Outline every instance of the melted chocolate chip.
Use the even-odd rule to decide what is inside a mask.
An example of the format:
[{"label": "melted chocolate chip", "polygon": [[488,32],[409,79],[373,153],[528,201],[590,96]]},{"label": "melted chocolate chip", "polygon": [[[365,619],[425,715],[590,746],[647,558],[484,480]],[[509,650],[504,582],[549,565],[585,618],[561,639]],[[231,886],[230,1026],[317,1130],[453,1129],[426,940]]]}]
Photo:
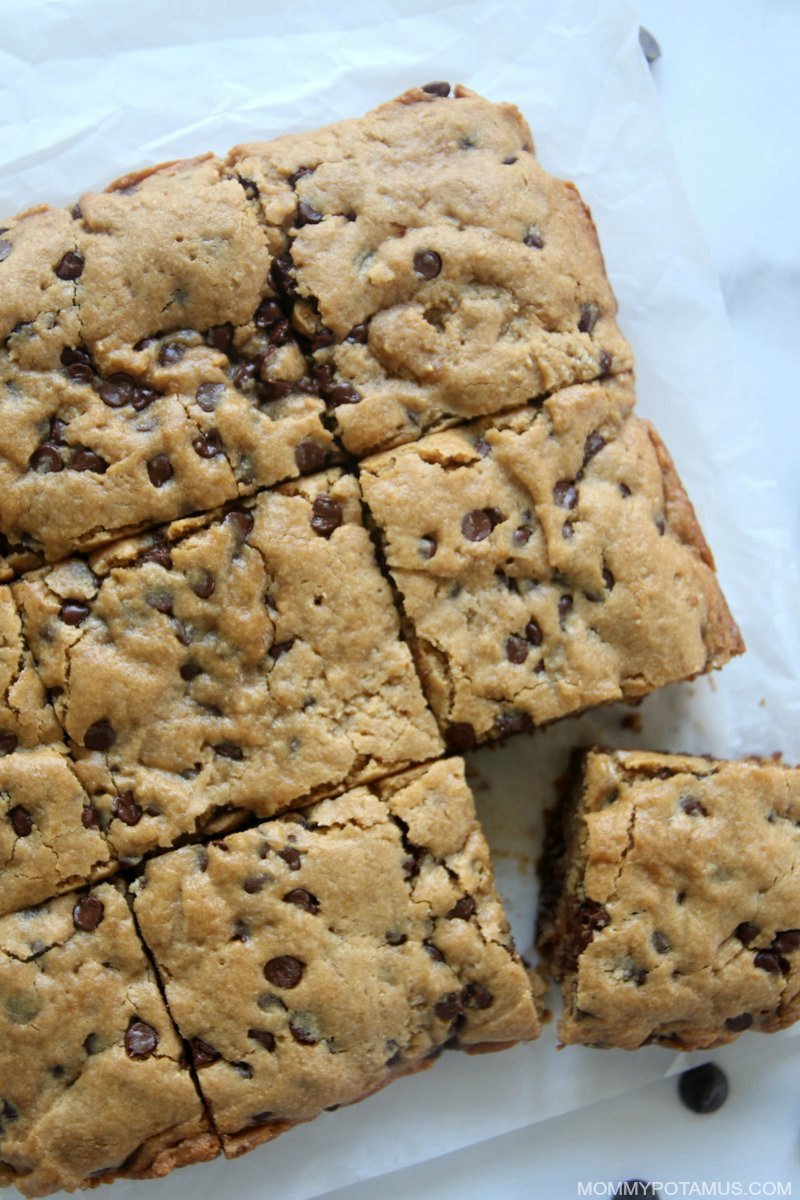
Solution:
[{"label": "melted chocolate chip", "polygon": [[579,331],[584,333],[591,334],[595,326],[600,315],[600,311],[597,305],[592,303],[582,304],[578,327]]},{"label": "melted chocolate chip", "polygon": [[75,627],[80,626],[89,614],[90,610],[88,604],[80,601],[65,601],[60,607],[58,615],[60,620],[67,625]]},{"label": "melted chocolate chip", "polygon": [[282,310],[276,301],[268,298],[262,301],[255,312],[253,320],[257,329],[269,329],[280,322],[284,319]]},{"label": "melted chocolate chip", "polygon": [[305,1028],[296,1020],[289,1022],[289,1030],[292,1037],[298,1044],[305,1045],[316,1045],[319,1040],[311,1031]]},{"label": "melted chocolate chip", "polygon": [[606,443],[604,438],[599,432],[594,431],[587,436],[584,447],[584,452],[583,461],[584,465],[602,449]]},{"label": "melted chocolate chip", "polygon": [[0,731],[0,755],[10,754],[16,749],[18,742],[17,736],[9,731]]},{"label": "melted chocolate chip", "polygon": [[270,1053],[274,1052],[276,1047],[276,1041],[275,1037],[271,1032],[264,1030],[248,1029],[248,1037],[257,1043]]},{"label": "melted chocolate chip", "polygon": [[224,741],[213,746],[214,751],[218,756],[230,759],[236,761],[241,761],[243,758],[243,752],[241,747],[235,743]]},{"label": "melted chocolate chip", "polygon": [[130,1025],[126,1032],[124,1041],[126,1053],[131,1059],[146,1059],[155,1051],[158,1045],[158,1036],[155,1029],[147,1023],[137,1020]]},{"label": "melted chocolate chip", "polygon": [[470,895],[465,895],[458,900],[451,910],[446,913],[446,917],[450,919],[457,919],[468,920],[476,913],[476,904],[474,898]]},{"label": "melted chocolate chip", "polygon": [[450,725],[446,732],[446,741],[449,748],[461,754],[475,747],[477,738],[473,726],[466,722],[457,722]]},{"label": "melted chocolate chip", "polygon": [[782,955],[792,952],[800,948],[800,929],[781,931],[777,933],[772,943],[772,949]]},{"label": "melted chocolate chip", "polygon": [[212,347],[225,354],[228,354],[232,347],[234,334],[233,326],[229,323],[216,325],[209,328],[206,334],[206,341]]},{"label": "melted chocolate chip", "polygon": [[159,364],[164,367],[172,366],[179,362],[185,355],[186,347],[180,343],[172,342],[165,344],[161,349],[159,356]]},{"label": "melted chocolate chip", "polygon": [[415,253],[413,259],[413,265],[414,271],[417,275],[426,280],[431,280],[437,277],[441,271],[442,267],[442,260],[439,254],[435,251],[427,249]]},{"label": "melted chocolate chip", "polygon": [[528,713],[517,710],[507,710],[499,713],[494,723],[499,737],[504,737],[529,730],[532,726],[532,719]]},{"label": "melted chocolate chip", "polygon": [[261,876],[250,876],[244,880],[242,886],[244,891],[248,894],[258,894],[263,888],[265,879]]},{"label": "melted chocolate chip", "polygon": [[250,511],[237,509],[228,513],[225,518],[225,523],[235,531],[242,543],[246,543],[249,535],[253,528],[254,522],[254,517]]},{"label": "melted chocolate chip", "polygon": [[326,399],[332,407],[337,407],[342,404],[355,404],[361,401],[361,394],[349,383],[345,381],[339,381],[331,385],[327,390],[325,394]]},{"label": "melted chocolate chip", "polygon": [[95,930],[103,920],[104,914],[104,904],[97,896],[87,895],[80,898],[73,908],[72,916],[74,925],[76,929],[89,932]]},{"label": "melted chocolate chip", "polygon": [[311,351],[315,352],[333,345],[336,339],[334,333],[326,327],[321,326],[314,334],[311,340]]},{"label": "melted chocolate chip", "polygon": [[264,968],[264,974],[267,980],[275,986],[287,990],[295,988],[300,982],[305,970],[305,963],[295,957],[287,955],[281,955],[268,961]]},{"label": "melted chocolate chip", "polygon": [[198,1037],[189,1038],[189,1043],[195,1065],[198,1069],[211,1065],[221,1058],[221,1054],[206,1042]]},{"label": "melted chocolate chip", "polygon": [[93,451],[86,449],[80,449],[75,456],[72,465],[73,469],[81,472],[86,471],[101,474],[105,473],[108,467],[108,463],[101,457]]},{"label": "melted chocolate chip", "polygon": [[308,913],[315,914],[319,913],[320,906],[319,899],[304,888],[294,888],[283,896],[284,902],[296,905]]},{"label": "melted chocolate chip", "polygon": [[322,220],[324,216],[310,204],[302,199],[297,206],[295,221],[295,226],[299,228],[309,224],[319,224]]},{"label": "melted chocolate chip", "polygon": [[196,596],[202,599],[207,599],[214,593],[216,582],[214,574],[209,570],[201,568],[191,584],[192,590]]},{"label": "melted chocolate chip", "polygon": [[305,166],[301,166],[288,176],[288,182],[291,187],[294,188],[299,180],[309,175],[313,174],[316,168],[315,167]]},{"label": "melted chocolate chip", "polygon": [[44,442],[32,455],[30,459],[30,468],[40,474],[47,474],[62,471],[64,463],[58,450],[55,446]]},{"label": "melted chocolate chip", "polygon": [[445,98],[449,96],[451,86],[449,82],[443,81],[433,81],[422,86],[421,91],[438,97]]},{"label": "melted chocolate chip", "polygon": [[198,405],[203,411],[208,412],[213,411],[223,398],[225,391],[225,386],[221,383],[206,382],[199,386],[195,394]]},{"label": "melted chocolate chip", "polygon": [[768,950],[761,950],[756,953],[754,959],[754,965],[758,968],[768,973],[788,973],[789,965],[787,961],[778,954]]},{"label": "melted chocolate chip", "polygon": [[16,805],[8,811],[8,818],[17,837],[22,838],[28,837],[32,832],[34,825],[32,817],[28,810],[20,805]]},{"label": "melted chocolate chip", "polygon": [[294,279],[292,259],[287,256],[282,256],[274,259],[270,271],[270,278],[275,290],[282,294],[288,299],[294,299],[296,295],[296,284]]},{"label": "melted chocolate chip", "polygon": [[454,1020],[463,1013],[464,1009],[460,992],[452,992],[446,994],[439,999],[434,1006],[434,1011],[436,1015],[440,1020],[450,1022]]},{"label": "melted chocolate chip", "polygon": [[312,505],[312,516],[310,521],[311,527],[318,535],[329,537],[342,523],[342,511],[340,503],[328,495],[320,495],[315,498]]},{"label": "melted chocolate chip", "polygon": [[206,459],[211,459],[222,452],[222,442],[219,434],[215,429],[204,433],[195,438],[192,442],[192,446],[199,457]]},{"label": "melted chocolate chip", "polygon": [[745,946],[750,945],[755,939],[760,931],[758,926],[749,922],[742,922],[735,929],[734,934],[741,943]]},{"label": "melted chocolate chip", "polygon": [[278,852],[278,856],[286,863],[290,870],[295,871],[300,869],[301,865],[301,855],[294,847],[289,846]]},{"label": "melted chocolate chip", "polygon": [[100,828],[100,823],[99,816],[95,808],[90,804],[85,804],[82,809],[81,818],[82,825],[87,829]]},{"label": "melted chocolate chip", "polygon": [[569,480],[560,480],[553,486],[553,499],[555,504],[561,508],[572,509],[576,507],[578,500],[578,492],[573,482]]},{"label": "melted chocolate chip", "polygon": [[129,375],[122,373],[115,373],[102,383],[99,390],[100,398],[108,407],[115,408],[123,407],[132,401],[134,390],[134,381]]},{"label": "melted chocolate chip", "polygon": [[513,664],[520,665],[526,661],[529,651],[529,644],[525,639],[516,635],[510,635],[506,641],[505,648],[508,661]]},{"label": "melted chocolate chip", "polygon": [[725,1019],[725,1027],[732,1032],[741,1032],[751,1027],[753,1023],[753,1017],[751,1013],[747,1012],[731,1017]]},{"label": "melted chocolate chip", "polygon": [[182,679],[186,682],[190,682],[202,673],[202,669],[200,665],[190,660],[185,663],[180,667],[179,672]]},{"label": "melted chocolate chip", "polygon": [[615,583],[615,579],[611,571],[607,568],[602,568],[602,576],[606,589],[609,591],[613,590]]},{"label": "melted chocolate chip", "polygon": [[491,1006],[493,999],[492,993],[482,984],[478,982],[472,982],[465,987],[462,991],[462,1001],[466,1007],[476,1009],[483,1010]]},{"label": "melted chocolate chip", "polygon": [[482,541],[490,535],[494,526],[490,517],[485,510],[475,509],[467,513],[462,519],[461,528],[463,536],[469,540],[475,542]]},{"label": "melted chocolate chip", "polygon": [[143,810],[135,800],[131,791],[127,791],[115,796],[112,805],[113,815],[129,826],[136,826],[142,818]]},{"label": "melted chocolate chip", "polygon": [[84,265],[84,260],[81,254],[75,251],[71,251],[66,253],[54,269],[55,274],[61,279],[65,281],[73,281],[80,277],[83,271]]},{"label": "melted chocolate chip", "polygon": [[687,1108],[696,1113],[713,1113],[723,1106],[728,1096],[729,1087],[726,1075],[716,1064],[709,1062],[683,1072],[679,1077],[678,1088],[680,1099]]},{"label": "melted chocolate chip", "polygon": [[368,344],[369,327],[367,322],[361,322],[352,327],[352,328],[346,336],[345,341],[357,344]]},{"label": "melted chocolate chip", "polygon": [[160,542],[149,548],[141,555],[139,560],[142,564],[150,562],[157,564],[167,570],[172,570],[172,559],[169,545],[165,542]]},{"label": "melted chocolate chip", "polygon": [[173,476],[174,472],[171,462],[168,456],[164,454],[159,454],[147,462],[147,471],[151,484],[158,489],[162,486]]},{"label": "melted chocolate chip", "polygon": [[519,546],[526,545],[533,533],[529,525],[520,525],[513,531],[511,539],[513,544]]},{"label": "melted chocolate chip", "polygon": [[325,465],[327,458],[327,449],[311,439],[306,439],[296,447],[294,453],[295,461],[299,471],[304,474],[318,470]]},{"label": "melted chocolate chip", "polygon": [[85,731],[83,741],[84,746],[92,750],[101,751],[107,750],[113,745],[116,738],[115,731],[107,719],[101,719],[91,724]]}]

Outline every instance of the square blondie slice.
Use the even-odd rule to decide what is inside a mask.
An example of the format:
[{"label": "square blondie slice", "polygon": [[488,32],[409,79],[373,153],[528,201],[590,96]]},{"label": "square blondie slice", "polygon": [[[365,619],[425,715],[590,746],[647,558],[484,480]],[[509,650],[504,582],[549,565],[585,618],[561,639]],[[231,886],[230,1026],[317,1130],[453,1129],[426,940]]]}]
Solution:
[{"label": "square blondie slice", "polygon": [[276,284],[316,361],[315,376],[345,447],[357,456],[419,437],[424,431],[520,405],[548,391],[632,368],[632,354],[616,323],[616,308],[591,215],[573,184],[552,177],[536,162],[530,130],[514,105],[492,103],[461,86],[450,99],[416,87],[360,118],[311,132],[238,147],[227,157],[230,168],[255,187],[267,225],[287,229],[287,250],[276,262]]},{"label": "square blondie slice", "polygon": [[138,887],[134,911],[164,981],[171,1014],[191,1047],[200,1086],[227,1155],[233,1157],[332,1106],[358,1101],[400,1076],[427,1066],[446,1043],[472,1050],[494,1050],[538,1035],[538,1019],[529,978],[515,953],[461,761],[451,758],[363,787],[202,847],[188,846],[151,860]]},{"label": "square blondie slice", "polygon": [[265,227],[254,199],[220,160],[210,155],[130,174],[99,193],[85,195],[73,210],[36,209],[5,222],[0,238],[0,553],[4,575],[30,565],[37,555],[51,561],[152,524],[172,520],[322,466],[334,456],[333,437],[321,420],[325,407],[308,372],[306,359],[275,299],[269,271],[286,238],[280,230]]},{"label": "square blondie slice", "polygon": [[800,1015],[800,772],[770,760],[717,761],[670,754],[592,750],[586,754],[552,839],[540,914],[539,944],[563,994],[565,1010],[558,1029],[562,1042],[631,1049],[653,1041],[678,1049],[706,1048],[734,1040],[746,1028],[769,1032],[791,1025]]},{"label": "square blondie slice", "polygon": [[364,527],[357,479],[333,471],[260,495],[246,507],[180,523],[144,538],[116,544],[88,562],[74,559],[13,585],[43,682],[52,691],[56,713],[68,736],[77,771],[116,853],[135,857],[200,830],[214,830],[251,813],[266,817],[292,805],[436,756],[442,750],[435,721],[424,700],[408,647],[402,639],[390,588],[380,573],[369,534]]},{"label": "square blondie slice", "polygon": [[178,1166],[215,1157],[219,1148],[183,1057],[181,1047],[137,934],[126,898],[109,883],[87,892],[68,894],[38,908],[0,917],[0,1184],[14,1183],[25,1196],[41,1196],[60,1189],[71,1191],[120,1177],[143,1178],[161,1176]]},{"label": "square blondie slice", "polygon": [[360,480],[396,588],[427,695],[451,748],[462,751],[484,740],[538,725],[597,704],[641,697],[656,688],[720,666],[744,648],[716,579],[712,557],[670,458],[652,426],[630,415],[635,397],[629,376],[561,390],[541,403],[440,433],[363,461]]}]

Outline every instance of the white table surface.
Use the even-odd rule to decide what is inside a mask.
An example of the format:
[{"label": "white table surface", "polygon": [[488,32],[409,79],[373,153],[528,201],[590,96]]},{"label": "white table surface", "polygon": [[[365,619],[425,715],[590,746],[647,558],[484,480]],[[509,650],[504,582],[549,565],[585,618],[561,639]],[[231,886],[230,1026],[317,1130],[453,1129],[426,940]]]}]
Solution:
[{"label": "white table surface", "polygon": [[[652,70],[689,199],[702,227],[719,272],[741,360],[742,379],[755,404],[773,424],[772,448],[775,480],[791,514],[795,560],[800,561],[800,225],[800,157],[797,132],[800,109],[800,4],[791,0],[639,0],[642,21],[661,43],[662,56]],[[786,1058],[760,1062],[762,1041],[754,1036],[747,1054],[730,1070],[732,1091],[727,1103],[716,1115],[696,1117],[679,1103],[674,1079],[405,1170],[329,1193],[329,1200],[487,1200],[571,1200],[579,1195],[578,1182],[596,1181],[601,1196],[606,1182],[637,1178],[664,1182],[662,1197],[699,1194],[691,1185],[717,1182],[722,1196],[731,1183],[739,1183],[741,1195],[775,1195],[774,1183],[793,1184],[793,1195],[800,1195],[800,1046],[797,1039],[786,1045]]]}]

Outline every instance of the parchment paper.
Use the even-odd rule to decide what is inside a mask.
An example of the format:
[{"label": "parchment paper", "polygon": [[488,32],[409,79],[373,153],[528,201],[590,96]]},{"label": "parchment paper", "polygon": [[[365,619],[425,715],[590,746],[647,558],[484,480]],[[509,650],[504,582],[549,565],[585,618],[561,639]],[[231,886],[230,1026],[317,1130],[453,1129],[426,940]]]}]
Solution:
[{"label": "parchment paper", "polygon": [[[668,689],[643,703],[641,733],[621,725],[627,710],[611,708],[470,756],[471,775],[520,949],[531,944],[542,816],[571,745],[593,742],[735,755],[783,751],[790,762],[800,760],[800,593],[788,521],[770,478],[767,398],[741,394],[732,340],[715,274],[682,192],[648,70],[638,46],[636,13],[623,0],[449,3],[432,0],[311,0],[282,6],[246,0],[193,0],[191,5],[144,0],[128,5],[96,0],[2,0],[4,34],[0,64],[0,212],[12,212],[43,200],[61,204],[138,166],[315,125],[360,112],[413,84],[446,78],[519,105],[531,123],[540,160],[549,171],[575,180],[593,209],[620,307],[620,321],[637,355],[640,411],[654,420],[674,455],[715,553],[726,592],[750,651],[715,677]],[[477,1059],[448,1053],[434,1070],[396,1084],[362,1105],[326,1115],[233,1164],[215,1163],[181,1171],[159,1183],[113,1185],[120,1199],[143,1189],[176,1200],[275,1193],[283,1200],[299,1200],[529,1124],[638,1086],[688,1063],[657,1047],[632,1053],[557,1049],[553,1023],[535,1045]],[[763,1039],[763,1057],[799,1048],[791,1033]],[[745,1040],[716,1054],[723,1061],[745,1052]]]}]

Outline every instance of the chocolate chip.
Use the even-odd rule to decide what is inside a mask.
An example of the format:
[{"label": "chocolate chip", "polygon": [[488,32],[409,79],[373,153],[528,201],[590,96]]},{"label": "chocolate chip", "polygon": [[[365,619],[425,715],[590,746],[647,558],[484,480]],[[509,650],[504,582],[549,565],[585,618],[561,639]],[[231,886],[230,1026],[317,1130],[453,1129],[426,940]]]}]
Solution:
[{"label": "chocolate chip", "polygon": [[61,606],[58,613],[59,619],[67,625],[75,627],[80,626],[89,614],[90,610],[88,605],[79,601],[65,601]]},{"label": "chocolate chip", "polygon": [[83,745],[92,750],[103,751],[107,750],[114,744],[116,737],[115,731],[107,719],[101,719],[91,724],[85,731],[83,739]]},{"label": "chocolate chip", "polygon": [[237,509],[228,513],[225,518],[225,523],[235,531],[242,543],[246,542],[253,528],[254,522],[254,517],[250,511]]},{"label": "chocolate chip", "polygon": [[357,344],[367,344],[369,333],[368,322],[361,322],[352,327],[352,328],[346,336],[345,341]]},{"label": "chocolate chip", "polygon": [[257,1043],[270,1053],[274,1052],[276,1047],[276,1040],[274,1036],[271,1032],[264,1030],[248,1029],[248,1037]]},{"label": "chocolate chip", "polygon": [[158,1036],[155,1029],[147,1023],[137,1020],[128,1027],[124,1039],[125,1049],[128,1056],[133,1059],[146,1059],[155,1051],[158,1045]]},{"label": "chocolate chip", "polygon": [[4,755],[12,753],[16,748],[18,743],[18,739],[16,735],[8,731],[0,731],[0,754]]},{"label": "chocolate chip", "polygon": [[754,959],[754,965],[768,973],[780,973],[787,974],[789,967],[789,963],[778,954],[768,950],[761,950],[756,953]]},{"label": "chocolate chip", "polygon": [[658,60],[661,55],[660,45],[654,36],[645,28],[645,27],[639,26],[639,43],[647,62],[651,64]]},{"label": "chocolate chip", "polygon": [[751,1027],[753,1023],[753,1017],[751,1013],[747,1012],[725,1019],[725,1027],[732,1032],[741,1032]]},{"label": "chocolate chip", "polygon": [[587,947],[596,933],[608,926],[610,922],[610,915],[603,905],[591,899],[584,899],[577,907],[575,911],[575,924],[577,929],[576,944],[579,952]]},{"label": "chocolate chip", "polygon": [[612,591],[615,585],[615,579],[611,571],[607,568],[602,568],[602,576],[606,589]]},{"label": "chocolate chip", "polygon": [[610,374],[613,360],[613,356],[609,352],[602,348],[600,352],[598,365],[601,378],[608,376]]},{"label": "chocolate chip", "polygon": [[313,353],[333,345],[336,339],[334,333],[326,327],[321,326],[314,334],[311,340],[311,349]]},{"label": "chocolate chip", "polygon": [[138,385],[134,390],[131,403],[134,410],[140,412],[147,408],[151,404],[158,394],[154,389],[143,385]]},{"label": "chocolate chip", "polygon": [[16,835],[21,838],[28,837],[32,832],[34,823],[31,815],[27,809],[20,805],[16,805],[9,810],[7,814]]},{"label": "chocolate chip", "polygon": [[432,943],[427,940],[423,942],[423,947],[433,961],[438,962],[444,962],[444,956],[440,950]]},{"label": "chocolate chip", "polygon": [[295,219],[295,225],[298,229],[309,224],[317,224],[321,222],[323,218],[322,214],[307,202],[301,199],[297,207]]},{"label": "chocolate chip", "polygon": [[253,1068],[246,1061],[238,1061],[231,1064],[238,1074],[248,1079],[253,1078]]},{"label": "chocolate chip", "polygon": [[750,945],[760,932],[760,928],[755,924],[748,922],[742,922],[735,928],[734,935],[745,946]]},{"label": "chocolate chip", "polygon": [[439,97],[444,98],[449,96],[451,86],[449,82],[443,81],[434,81],[422,86],[421,90],[426,93]]},{"label": "chocolate chip", "polygon": [[192,441],[193,448],[198,455],[205,459],[211,459],[222,452],[222,442],[219,434],[216,430],[211,430],[200,435]]},{"label": "chocolate chip", "polygon": [[182,679],[187,682],[190,682],[202,673],[202,669],[199,664],[192,661],[188,661],[180,667],[179,672]]},{"label": "chocolate chip", "polygon": [[6,239],[0,239],[0,263],[6,260],[10,254],[13,247],[12,243]]},{"label": "chocolate chip", "polygon": [[544,245],[544,242],[542,237],[538,230],[532,228],[528,230],[527,234],[524,236],[523,241],[525,245],[531,248],[542,249]]},{"label": "chocolate chip", "polygon": [[214,751],[218,756],[230,759],[236,761],[240,761],[244,758],[242,749],[238,744],[226,741],[217,744],[213,746]]},{"label": "chocolate chip", "polygon": [[293,262],[288,256],[282,256],[274,259],[270,271],[270,278],[275,290],[292,300],[296,295],[296,285],[293,274]]},{"label": "chocolate chip", "polygon": [[493,527],[491,519],[485,510],[475,509],[467,513],[462,520],[461,525],[462,534],[469,540],[475,542],[484,540],[491,534]]},{"label": "chocolate chip", "polygon": [[537,621],[532,617],[525,626],[525,636],[528,642],[535,646],[541,646],[543,637],[541,629]]},{"label": "chocolate chip", "polygon": [[100,824],[99,816],[95,808],[90,804],[85,804],[82,809],[81,820],[82,824],[86,829],[99,828]]},{"label": "chocolate chip", "polygon": [[422,278],[427,280],[431,280],[438,276],[442,268],[442,260],[439,254],[432,250],[426,249],[415,253],[413,259],[413,267],[416,274]]},{"label": "chocolate chip", "polygon": [[466,722],[455,722],[449,726],[446,732],[446,741],[449,748],[460,753],[470,750],[476,745],[476,735],[473,726]]},{"label": "chocolate chip", "polygon": [[173,476],[174,472],[171,462],[168,456],[164,454],[159,454],[147,462],[147,471],[151,484],[158,489],[162,486]]},{"label": "chocolate chip", "polygon": [[490,522],[493,529],[505,520],[505,515],[502,510],[496,507],[487,507],[484,511]]},{"label": "chocolate chip", "polygon": [[173,613],[173,597],[171,592],[160,591],[147,594],[146,601],[149,606],[160,613],[171,616]]},{"label": "chocolate chip", "polygon": [[589,303],[581,305],[581,313],[578,325],[578,331],[591,334],[595,326],[600,315],[600,311],[597,305],[593,303]]},{"label": "chocolate chip", "polygon": [[206,334],[206,341],[212,347],[225,354],[229,352],[233,344],[234,331],[231,323],[216,325],[209,328]]},{"label": "chocolate chip", "polygon": [[288,903],[294,904],[311,914],[317,914],[320,908],[319,899],[304,888],[296,888],[284,895],[283,900]]},{"label": "chocolate chip", "polygon": [[509,662],[518,665],[524,663],[528,656],[529,650],[528,642],[523,638],[516,635],[510,635],[506,641],[505,645],[506,655]]},{"label": "chocolate chip", "polygon": [[209,570],[200,567],[198,574],[193,579],[191,586],[192,590],[196,596],[202,599],[208,599],[214,592],[216,583],[214,574]]},{"label": "chocolate chip", "polygon": [[286,863],[290,870],[295,871],[300,869],[301,865],[301,855],[294,847],[289,846],[278,852],[278,856]]},{"label": "chocolate chip", "polygon": [[220,1053],[206,1042],[198,1037],[191,1037],[189,1042],[195,1066],[199,1069],[217,1062],[221,1057]]},{"label": "chocolate chip", "polygon": [[127,791],[114,797],[112,805],[113,815],[129,826],[136,826],[142,818],[143,810],[135,800],[131,791]]},{"label": "chocolate chip", "polygon": [[295,448],[294,455],[298,470],[302,473],[307,473],[321,469],[325,465],[327,458],[327,449],[311,439],[306,439]]},{"label": "chocolate chip", "polygon": [[86,449],[80,449],[75,456],[72,465],[73,469],[79,471],[89,471],[95,473],[103,474],[107,470],[108,464],[105,460],[93,451]]},{"label": "chocolate chip", "polygon": [[304,973],[305,965],[301,960],[289,955],[281,955],[268,961],[264,968],[264,974],[267,980],[275,986],[284,989],[292,989],[300,983]]},{"label": "chocolate chip", "polygon": [[729,1091],[727,1076],[716,1064],[709,1062],[680,1073],[678,1084],[678,1093],[683,1104],[693,1112],[706,1114],[716,1112],[726,1101]]},{"label": "chocolate chip", "polygon": [[361,394],[349,383],[345,381],[340,381],[331,385],[327,390],[325,394],[326,399],[332,407],[336,407],[342,404],[355,404],[361,401]]},{"label": "chocolate chip", "polygon": [[432,535],[426,535],[419,539],[418,546],[418,553],[423,559],[430,560],[436,553],[438,546],[437,539]]},{"label": "chocolate chip", "polygon": [[103,920],[104,914],[104,903],[95,896],[87,895],[80,898],[73,908],[73,922],[76,929],[89,932],[95,930]]},{"label": "chocolate chip", "polygon": [[513,531],[511,541],[518,546],[524,546],[530,539],[532,532],[530,526],[526,525],[520,525]]},{"label": "chocolate chip", "polygon": [[491,1006],[493,999],[492,993],[482,984],[478,982],[472,982],[465,987],[462,991],[462,1001],[466,1007],[476,1009],[483,1010]]},{"label": "chocolate chip", "polygon": [[573,598],[569,595],[563,595],[559,598],[558,605],[558,611],[560,620],[562,623],[573,607]]},{"label": "chocolate chip", "polygon": [[453,907],[445,914],[448,919],[460,919],[467,920],[475,914],[476,910],[476,904],[474,898],[470,895],[465,895],[460,898]]},{"label": "chocolate chip", "polygon": [[169,546],[166,542],[160,542],[149,548],[141,555],[139,560],[142,564],[152,562],[163,567],[165,570],[171,570],[173,565]]},{"label": "chocolate chip", "polygon": [[310,521],[311,527],[318,535],[329,537],[342,523],[342,511],[340,503],[328,495],[320,495],[315,498],[312,505],[312,516]]},{"label": "chocolate chip", "polygon": [[658,954],[668,953],[671,949],[671,944],[667,936],[660,931],[656,930],[651,935],[651,943]]},{"label": "chocolate chip", "polygon": [[694,797],[685,795],[680,798],[680,804],[682,811],[688,815],[695,816],[707,816],[708,812],[704,805]]},{"label": "chocolate chip", "polygon": [[440,1020],[450,1022],[454,1020],[463,1013],[464,1010],[460,992],[451,992],[441,997],[434,1006],[434,1010],[435,1014]]},{"label": "chocolate chip", "polygon": [[783,931],[778,932],[772,942],[772,949],[781,954],[785,954],[790,953],[800,948],[800,929]]},{"label": "chocolate chip", "polygon": [[83,1047],[87,1055],[92,1056],[100,1052],[103,1047],[102,1041],[98,1034],[92,1032],[84,1040]]},{"label": "chocolate chip", "polygon": [[122,373],[111,374],[101,385],[99,391],[100,397],[105,404],[112,408],[123,407],[132,401],[134,389],[134,381],[129,375]]},{"label": "chocolate chip", "polygon": [[186,347],[180,343],[171,342],[165,344],[161,349],[159,356],[159,364],[164,367],[172,366],[179,362],[183,357],[185,353]]},{"label": "chocolate chip", "polygon": [[282,310],[278,304],[272,299],[269,298],[262,301],[257,308],[253,318],[254,324],[258,329],[268,329],[277,324],[284,319]]},{"label": "chocolate chip", "polygon": [[288,182],[291,187],[294,188],[299,180],[309,175],[313,174],[316,168],[308,166],[301,166],[288,176]]},{"label": "chocolate chip", "polygon": [[407,943],[407,935],[404,934],[397,931],[388,931],[385,935],[385,940],[386,944],[395,947],[403,945]]},{"label": "chocolate chip", "polygon": [[198,405],[203,411],[208,412],[213,411],[222,399],[225,392],[225,386],[220,383],[215,383],[207,382],[200,385],[197,389],[195,394]]},{"label": "chocolate chip", "polygon": [[77,362],[67,367],[67,374],[68,378],[75,382],[85,384],[91,384],[94,379],[94,372],[91,365]]},{"label": "chocolate chip", "polygon": [[495,721],[495,726],[499,737],[504,737],[523,732],[532,728],[532,719],[528,713],[518,710],[506,710],[498,714]]},{"label": "chocolate chip", "polygon": [[51,418],[50,427],[49,441],[54,442],[61,445],[65,444],[65,439],[68,423],[58,417]]},{"label": "chocolate chip", "polygon": [[63,469],[64,464],[58,449],[52,445],[44,443],[33,453],[30,459],[30,467],[39,474],[46,474],[58,472]]},{"label": "chocolate chip", "polygon": [[319,1040],[311,1031],[301,1026],[297,1020],[289,1022],[289,1030],[292,1037],[298,1044],[305,1045],[316,1045]]},{"label": "chocolate chip", "polygon": [[594,431],[587,436],[584,447],[584,452],[583,461],[584,465],[602,449],[606,443],[604,438],[599,432]]},{"label": "chocolate chip", "polygon": [[553,499],[555,504],[561,508],[572,509],[576,507],[578,500],[578,492],[573,482],[569,480],[560,480],[553,486]]},{"label": "chocolate chip", "polygon": [[624,483],[619,483],[619,489],[620,493],[623,499],[631,496],[631,489]]},{"label": "chocolate chip", "polygon": [[80,277],[83,271],[84,265],[84,260],[80,253],[73,251],[68,251],[54,269],[55,274],[61,279],[65,281],[73,281]]}]

